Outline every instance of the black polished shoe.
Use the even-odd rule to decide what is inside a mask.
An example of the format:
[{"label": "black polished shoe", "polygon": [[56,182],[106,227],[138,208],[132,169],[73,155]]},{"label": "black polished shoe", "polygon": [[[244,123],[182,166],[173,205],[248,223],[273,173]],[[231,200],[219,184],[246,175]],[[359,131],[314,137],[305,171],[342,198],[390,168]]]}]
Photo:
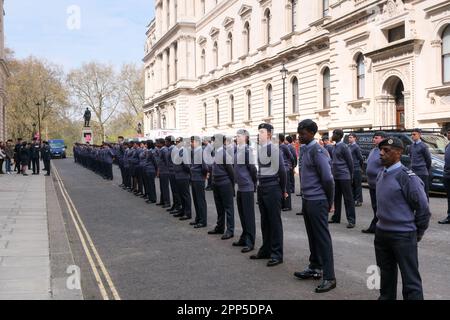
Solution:
[{"label": "black polished shoe", "polygon": [[254,247],[249,247],[248,246],[244,247],[241,251],[242,253],[246,253],[250,252],[254,250]]},{"label": "black polished shoe", "polygon": [[237,247],[245,247],[246,245],[244,242],[240,241],[235,241],[237,242],[233,242],[232,246]]},{"label": "black polished shoe", "polygon": [[165,204],[161,203],[157,203],[156,205],[159,206],[163,206]]},{"label": "black polished shoe", "polygon": [[450,217],[447,217],[447,218],[438,222],[440,224],[450,224]]},{"label": "black polished shoe", "polygon": [[283,208],[282,210],[283,212],[292,211],[292,208]]},{"label": "black polished shoe", "polygon": [[331,220],[327,223],[332,224],[339,224],[341,223],[334,220]]},{"label": "black polished shoe", "polygon": [[219,234],[223,234],[223,230],[222,232],[216,229],[213,230],[209,231],[208,230],[208,234],[213,235]]},{"label": "black polished shoe", "polygon": [[182,221],[191,220],[192,218],[187,216],[183,216],[178,220]]},{"label": "black polished shoe", "polygon": [[322,272],[319,270],[318,270],[307,268],[307,269],[301,272],[295,272],[294,275],[297,278],[302,280],[311,279],[318,280],[322,278]]},{"label": "black polished shoe", "polygon": [[336,288],[336,280],[323,280],[322,282],[315,290],[316,293],[324,293]]},{"label": "black polished shoe", "polygon": [[302,216],[305,214],[303,212],[299,212],[295,214],[298,216]]},{"label": "black polished shoe", "polygon": [[207,225],[205,224],[197,224],[193,227],[196,229],[198,229],[207,227]]},{"label": "black polished shoe", "polygon": [[250,259],[254,260],[269,259],[270,259],[270,255],[263,255],[259,253],[258,253],[254,255],[252,255],[251,254]]},{"label": "black polished shoe", "polygon": [[161,207],[165,209],[166,208],[170,208],[170,204],[166,205],[164,205]]},{"label": "black polished shoe", "polygon": [[355,228],[355,224],[351,223],[348,223],[347,228],[347,229],[351,229]]},{"label": "black polished shoe", "polygon": [[366,230],[362,230],[361,232],[367,234],[375,234],[375,230],[371,229],[364,229]]},{"label": "black polished shoe", "polygon": [[178,218],[184,217],[184,214],[182,213],[177,214],[173,215],[173,217]]},{"label": "black polished shoe", "polygon": [[221,238],[221,240],[228,240],[234,237],[234,235],[232,234],[224,234]]},{"label": "black polished shoe", "polygon": [[270,259],[267,263],[267,267],[272,267],[283,263],[283,261],[282,260],[274,259]]},{"label": "black polished shoe", "polygon": [[355,203],[355,207],[361,207],[362,206],[362,202],[356,201]]},{"label": "black polished shoe", "polygon": [[197,222],[190,222],[189,225],[194,226],[198,224]]}]

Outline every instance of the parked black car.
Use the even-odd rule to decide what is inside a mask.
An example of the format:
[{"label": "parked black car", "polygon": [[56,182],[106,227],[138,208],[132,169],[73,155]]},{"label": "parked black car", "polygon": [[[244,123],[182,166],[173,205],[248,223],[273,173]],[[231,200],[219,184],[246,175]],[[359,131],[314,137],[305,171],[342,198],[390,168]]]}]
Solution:
[{"label": "parked black car", "polygon": [[[422,130],[422,140],[429,148],[432,158],[432,165],[430,179],[430,191],[437,192],[446,192],[443,183],[443,178],[445,147],[448,142],[445,136],[438,132],[431,130]],[[366,181],[365,172],[367,158],[374,145],[372,141],[375,130],[368,130],[366,131],[352,131],[357,137],[357,142],[360,146],[365,161],[363,171],[363,180]],[[383,130],[390,136],[400,138],[406,147],[402,156],[402,162],[405,166],[410,167],[409,148],[413,141],[411,137],[412,130]],[[348,134],[351,132],[346,132],[344,139],[344,143],[348,143]]]}]

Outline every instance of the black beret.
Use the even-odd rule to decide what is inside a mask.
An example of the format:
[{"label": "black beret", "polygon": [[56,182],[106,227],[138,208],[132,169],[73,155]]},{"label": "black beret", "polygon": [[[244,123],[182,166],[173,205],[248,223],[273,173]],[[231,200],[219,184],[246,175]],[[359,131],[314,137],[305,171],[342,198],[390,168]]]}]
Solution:
[{"label": "black beret", "polygon": [[258,130],[262,129],[266,129],[267,131],[272,132],[274,128],[273,127],[271,124],[265,123],[263,123],[259,125]]},{"label": "black beret", "polygon": [[377,136],[384,138],[388,137],[387,136],[387,133],[384,131],[377,131],[374,133],[374,137]]},{"label": "black beret", "polygon": [[301,121],[298,125],[298,131],[305,129],[315,134],[316,134],[318,130],[318,126],[317,125],[314,121],[310,119],[308,119]]},{"label": "black beret", "polygon": [[380,148],[384,146],[390,146],[394,148],[402,149],[402,150],[404,149],[404,145],[402,141],[399,139],[394,137],[390,137],[385,139],[381,142],[380,141],[379,148]]}]

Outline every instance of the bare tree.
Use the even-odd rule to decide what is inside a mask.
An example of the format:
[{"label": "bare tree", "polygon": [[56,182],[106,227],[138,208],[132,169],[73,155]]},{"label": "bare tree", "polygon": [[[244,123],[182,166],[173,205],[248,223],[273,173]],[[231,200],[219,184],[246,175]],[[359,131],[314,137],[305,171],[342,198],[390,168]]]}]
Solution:
[{"label": "bare tree", "polygon": [[[71,71],[67,79],[70,90],[73,96],[79,104],[82,109],[89,107],[93,112],[98,122],[103,140],[105,140],[105,126],[117,109],[121,101],[121,96],[120,85],[112,66],[94,62],[83,64],[81,68]],[[80,110],[80,115],[83,115],[83,110]]]}]

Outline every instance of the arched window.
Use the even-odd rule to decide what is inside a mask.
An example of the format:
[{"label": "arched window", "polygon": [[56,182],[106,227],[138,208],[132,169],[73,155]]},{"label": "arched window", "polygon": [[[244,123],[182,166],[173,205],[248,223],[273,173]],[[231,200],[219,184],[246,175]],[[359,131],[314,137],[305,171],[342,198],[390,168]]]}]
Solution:
[{"label": "arched window", "polygon": [[442,38],[442,53],[443,79],[443,83],[446,84],[450,83],[450,25],[446,27],[447,28],[443,31]]},{"label": "arched window", "polygon": [[291,28],[291,32],[295,32],[297,28],[297,16],[298,4],[298,0],[290,0],[291,2],[291,17],[292,23]]},{"label": "arched window", "polygon": [[207,121],[207,105],[205,102],[203,106],[204,108],[204,125],[206,128],[208,124]]},{"label": "arched window", "polygon": [[216,124],[219,125],[220,123],[220,108],[219,101],[217,98],[215,103],[216,105]]},{"label": "arched window", "polygon": [[292,112],[295,114],[299,112],[299,91],[298,80],[295,76],[292,80]]},{"label": "arched window", "polygon": [[246,94],[247,100],[247,119],[250,120],[251,120],[251,92],[249,89]]},{"label": "arched window", "polygon": [[234,101],[234,97],[232,94],[230,97],[230,122],[233,123],[234,123],[235,119],[235,110]]},{"label": "arched window", "polygon": [[166,129],[166,117],[164,114],[162,117],[162,129]]},{"label": "arched window", "polygon": [[322,78],[323,76],[323,108],[326,109],[330,108],[331,103],[331,96],[330,89],[331,85],[330,80],[330,70],[327,66],[323,71]]},{"label": "arched window", "polygon": [[361,53],[359,55],[356,62],[357,68],[357,98],[362,100],[365,96],[365,66],[364,57]]},{"label": "arched window", "polygon": [[273,97],[273,91],[272,86],[270,83],[267,88],[267,110],[269,118],[271,116],[272,116]]},{"label": "arched window", "polygon": [[218,66],[218,57],[219,59],[218,50],[218,46],[217,42],[214,42],[213,49],[214,63],[214,67],[217,68]]},{"label": "arched window", "polygon": [[329,15],[329,0],[322,0],[322,7],[323,13],[323,17],[325,17]]},{"label": "arched window", "polygon": [[249,22],[246,22],[244,26],[244,34],[245,44],[244,42],[245,48],[245,52],[247,55],[250,51],[250,27]]},{"label": "arched window", "polygon": [[202,75],[206,73],[206,53],[204,48],[201,53],[201,71]]},{"label": "arched window", "polygon": [[266,31],[265,29],[266,37],[266,44],[270,44],[271,40],[271,13],[269,9],[268,8],[265,12],[264,17],[265,15]]},{"label": "arched window", "polygon": [[231,61],[233,60],[233,37],[231,32],[230,32],[227,37],[228,51],[228,60]]}]

